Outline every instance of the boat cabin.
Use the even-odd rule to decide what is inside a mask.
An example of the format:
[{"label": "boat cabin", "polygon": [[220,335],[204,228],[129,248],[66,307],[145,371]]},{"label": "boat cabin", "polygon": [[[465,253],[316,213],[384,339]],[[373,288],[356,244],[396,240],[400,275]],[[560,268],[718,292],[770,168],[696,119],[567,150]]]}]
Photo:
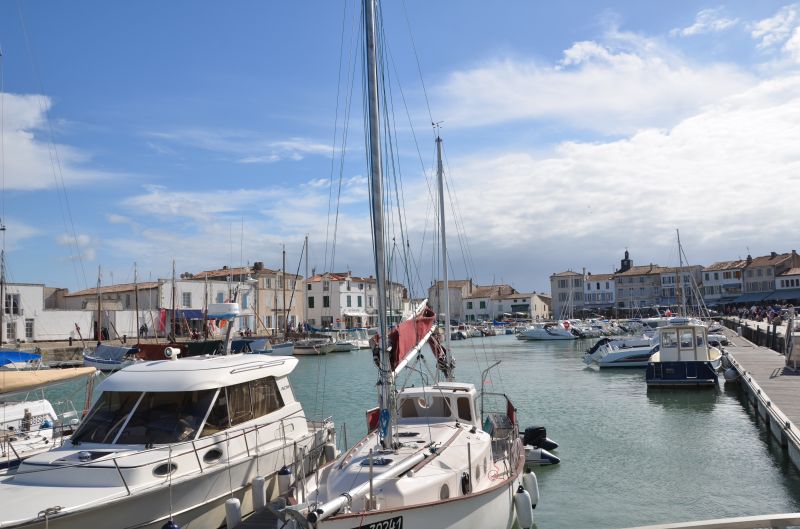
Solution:
[{"label": "boat cabin", "polygon": [[705,327],[698,325],[673,325],[675,326],[664,327],[659,330],[660,362],[710,361]]},{"label": "boat cabin", "polygon": [[477,413],[476,400],[477,392],[473,384],[449,382],[442,382],[433,386],[415,387],[406,388],[397,396],[398,422],[405,422],[429,421],[434,418],[438,422],[455,421],[480,427],[479,417]]},{"label": "boat cabin", "polygon": [[264,359],[249,354],[213,357],[193,357],[177,360],[166,360],[136,363],[114,374],[99,386],[101,393],[86,418],[72,437],[73,445],[88,443],[120,445],[156,445],[195,440],[263,418],[296,402],[287,379],[298,360],[289,357]]}]

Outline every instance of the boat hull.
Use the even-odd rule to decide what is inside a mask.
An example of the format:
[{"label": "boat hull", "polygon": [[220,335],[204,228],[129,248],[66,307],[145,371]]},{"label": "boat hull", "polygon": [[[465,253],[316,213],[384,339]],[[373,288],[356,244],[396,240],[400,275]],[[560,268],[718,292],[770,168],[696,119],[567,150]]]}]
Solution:
[{"label": "boat hull", "polygon": [[402,508],[365,512],[342,514],[317,522],[316,529],[352,529],[356,527],[370,528],[423,529],[435,528],[440,529],[510,529],[517,519],[514,504],[514,493],[521,484],[522,458],[519,467],[512,477],[492,488],[464,496]]},{"label": "boat hull", "polygon": [[[225,524],[225,501],[232,497],[240,498],[243,515],[253,511],[252,496],[250,492],[252,480],[259,475],[266,476],[266,488],[268,498],[276,497],[278,492],[277,471],[283,466],[285,461],[291,461],[293,449],[310,448],[316,436],[312,433],[298,440],[296,448],[291,446],[247,457],[242,457],[228,465],[221,464],[190,476],[175,480],[171,484],[167,481],[144,489],[132,489],[129,494],[122,485],[108,488],[106,497],[82,506],[53,512],[46,521],[43,516],[38,519],[18,522],[0,520],[0,527],[18,529],[84,529],[88,527],[102,527],[110,529],[161,529],[165,522],[171,518],[183,529],[217,529]],[[0,490],[7,501],[14,501],[15,487],[8,489],[0,486]],[[64,503],[64,498],[53,496],[48,500],[55,506]],[[58,487],[49,487],[49,492],[54,494],[58,492]],[[317,444],[321,440],[317,431]],[[176,457],[175,462],[183,463]]]},{"label": "boat hull", "polygon": [[675,362],[650,362],[647,367],[646,380],[648,387],[715,387],[718,383],[717,370],[712,361],[677,361]]}]

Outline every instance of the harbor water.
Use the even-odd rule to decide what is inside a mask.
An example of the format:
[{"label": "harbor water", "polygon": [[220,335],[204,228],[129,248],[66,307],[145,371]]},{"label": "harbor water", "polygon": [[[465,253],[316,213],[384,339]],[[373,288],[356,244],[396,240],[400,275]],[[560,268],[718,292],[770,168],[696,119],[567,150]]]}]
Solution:
[{"label": "harbor water", "polygon": [[[506,392],[517,407],[521,426],[546,425],[549,437],[561,445],[554,452],[561,460],[561,464],[536,468],[542,500],[534,512],[537,528],[617,528],[659,523],[794,511],[800,511],[800,474],[780,448],[745,408],[736,389],[702,390],[646,390],[643,369],[602,370],[582,364],[583,353],[591,342],[576,341],[525,342],[508,335],[453,342],[457,379],[479,385],[481,371],[497,360],[503,362],[488,374],[487,391]],[[377,373],[368,350],[303,358],[292,376],[293,388],[310,416],[333,416],[340,430],[345,423],[350,445],[366,433],[365,410],[375,405]],[[408,383],[420,384],[420,375],[410,375]]]},{"label": "harbor water", "polygon": [[[457,380],[479,385],[481,371],[499,359],[502,363],[488,373],[486,389],[507,394],[517,407],[521,426],[546,425],[548,436],[561,446],[553,453],[561,458],[561,464],[536,468],[542,498],[534,513],[537,528],[613,528],[724,517],[800,511],[800,475],[784,453],[743,404],[736,389],[700,390],[646,390],[643,369],[602,370],[582,364],[583,353],[591,341],[524,342],[508,335],[453,342]],[[377,403],[377,373],[369,350],[299,357],[299,365],[291,376],[294,390],[310,418],[334,417],[341,444],[346,426],[348,444],[356,442],[366,432],[365,411]],[[52,400],[72,399],[78,408],[83,402],[83,382],[46,390],[46,396]],[[398,382],[419,385],[422,377],[408,369]],[[428,370],[435,366],[426,350]]]}]

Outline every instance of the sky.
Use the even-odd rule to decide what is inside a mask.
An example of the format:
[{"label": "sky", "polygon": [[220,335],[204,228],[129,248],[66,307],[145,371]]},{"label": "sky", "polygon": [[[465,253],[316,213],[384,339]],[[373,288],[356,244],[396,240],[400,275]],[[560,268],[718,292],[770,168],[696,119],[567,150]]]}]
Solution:
[{"label": "sky", "polygon": [[[800,249],[797,230],[800,192],[800,4],[772,2],[509,1],[505,2],[396,0],[382,5],[386,126],[388,234],[394,276],[412,275],[412,295],[421,295],[436,273],[432,183],[436,166],[433,122],[439,123],[444,147],[450,277],[470,277],[479,284],[508,283],[521,291],[549,291],[549,275],[566,270],[612,273],[627,248],[635,264],[678,265],[677,230],[690,265]],[[16,0],[0,3],[2,217],[8,280],[78,289],[94,286],[101,267],[103,284],[131,282],[135,264],[140,280],[169,277],[174,259],[178,274],[262,261],[267,268],[280,269],[285,248],[287,269],[305,274],[300,259],[304,235],[309,235],[309,267],[373,275],[364,139],[358,1],[290,2],[137,2]],[[413,256],[405,263],[400,256],[404,244]]]}]

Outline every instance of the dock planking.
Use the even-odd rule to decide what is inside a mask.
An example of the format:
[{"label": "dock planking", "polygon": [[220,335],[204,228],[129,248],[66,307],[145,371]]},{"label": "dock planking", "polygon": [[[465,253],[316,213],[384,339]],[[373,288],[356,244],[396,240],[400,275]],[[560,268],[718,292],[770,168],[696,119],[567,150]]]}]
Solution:
[{"label": "dock planking", "polygon": [[785,366],[785,356],[765,347],[756,346],[744,338],[734,335],[729,338],[730,345],[725,347],[734,366],[741,375],[740,381],[745,392],[748,403],[752,405],[757,416],[764,421],[765,425],[782,446],[787,447],[790,458],[796,466],[800,468],[800,396],[800,371],[795,371]]}]

